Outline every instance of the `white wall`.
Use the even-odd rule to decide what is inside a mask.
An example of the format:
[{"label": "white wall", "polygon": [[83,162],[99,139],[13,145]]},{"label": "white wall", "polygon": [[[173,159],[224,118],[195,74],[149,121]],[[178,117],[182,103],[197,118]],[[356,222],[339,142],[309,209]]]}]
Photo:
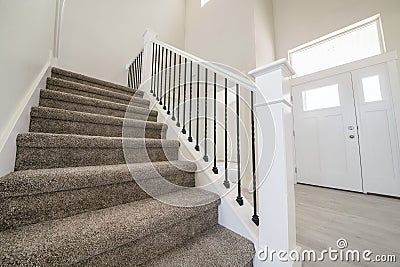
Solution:
[{"label": "white wall", "polygon": [[400,0],[394,0],[313,0],[273,0],[275,27],[276,53],[278,58],[287,57],[287,51],[298,46],[335,31],[379,13],[381,14],[387,48],[388,52],[395,50],[400,51],[400,36],[398,28],[400,24]]},{"label": "white wall", "polygon": [[66,0],[61,31],[60,63],[61,67],[118,83],[126,84],[126,79],[125,65],[138,54],[143,47],[143,34],[148,27],[158,33],[160,40],[164,41],[180,48],[184,48],[185,6],[185,0],[112,0]]},{"label": "white wall", "polygon": [[25,109],[26,105],[33,102],[37,102],[37,98],[32,100],[36,88],[35,83],[40,83],[40,77],[49,62],[49,55],[53,46],[53,34],[55,15],[55,6],[56,2],[53,0],[0,0],[0,86],[1,90],[0,107],[0,176],[12,171],[14,162],[15,152],[15,137],[18,132],[26,132],[29,124],[29,109]]},{"label": "white wall", "polygon": [[274,20],[273,7],[272,0],[254,0],[254,12],[255,34],[255,41],[256,63],[257,68],[268,64],[275,60],[275,37]]},{"label": "white wall", "polygon": [[201,0],[186,0],[186,50],[190,53],[194,54],[204,59],[228,65],[246,73],[255,67],[255,53],[254,16],[253,7],[249,1],[237,0],[211,0],[201,9]]}]

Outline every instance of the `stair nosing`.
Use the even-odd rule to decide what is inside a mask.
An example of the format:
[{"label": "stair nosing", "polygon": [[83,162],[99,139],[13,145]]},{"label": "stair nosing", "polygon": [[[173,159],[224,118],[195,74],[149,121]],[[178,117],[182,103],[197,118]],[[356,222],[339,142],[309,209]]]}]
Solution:
[{"label": "stair nosing", "polygon": [[[37,107],[33,107],[31,110],[31,118],[38,118],[52,120],[64,121],[75,122],[79,122],[92,124],[105,125],[122,126],[126,127],[139,128],[145,127],[147,129],[154,129],[158,130],[163,129],[169,126],[166,124],[155,122],[141,120],[124,118],[112,116],[97,114],[61,109],[54,108],[42,106]],[[49,114],[52,113],[52,115]]]},{"label": "stair nosing", "polygon": [[[66,80],[61,79],[59,78],[49,77],[47,80],[47,85],[53,86],[58,88],[69,89],[75,90],[83,92],[88,92],[98,96],[101,96],[114,97],[121,100],[135,101],[139,103],[142,102],[142,104],[147,105],[145,104],[150,104],[150,101],[142,98],[136,97],[135,98],[135,93],[134,93],[130,96],[126,94],[116,92],[92,86]],[[46,87],[47,90],[52,90],[54,89],[50,89]],[[84,90],[84,89],[88,89],[89,90]]]},{"label": "stair nosing", "polygon": [[[77,190],[87,188],[104,186],[135,181],[140,181],[148,179],[159,178],[155,176],[167,176],[182,173],[192,173],[196,172],[197,168],[196,164],[190,162],[180,161],[169,161],[167,162],[153,162],[99,166],[72,167],[49,169],[41,169],[17,171],[0,178],[0,199],[37,195],[57,192]],[[122,179],[108,178],[113,176],[113,173],[120,173],[122,172],[128,172],[129,179]],[[138,168],[141,167],[140,174],[138,172],[132,173],[130,168]],[[98,179],[98,177],[107,177],[107,179]],[[72,178],[75,183],[72,184],[69,182]],[[101,171],[101,175],[97,174]]]},{"label": "stair nosing", "polygon": [[[53,73],[63,76],[72,78],[83,81],[101,85],[104,86],[110,87],[115,89],[123,91],[130,92],[130,93],[134,91],[133,89],[126,86],[110,82],[86,75],[80,74],[72,71],[66,70],[59,68],[53,67],[51,71]],[[138,94],[144,94],[144,92],[139,90],[136,91],[141,93]]]},{"label": "stair nosing", "polygon": [[[179,141],[175,140],[152,139],[148,138],[132,138],[116,137],[94,136],[84,135],[64,134],[40,133],[28,132],[30,133],[18,134],[17,137],[17,147],[32,148],[92,148],[96,149],[103,148],[111,148],[109,149],[118,148],[160,148],[158,147],[167,148],[179,148]],[[57,141],[64,141],[61,143]]]},{"label": "stair nosing", "polygon": [[[68,103],[78,104],[83,105],[114,110],[120,111],[128,113],[137,113],[142,115],[157,116],[158,112],[154,110],[148,109],[141,107],[112,102],[89,97],[80,96],[72,94],[61,92],[53,91],[55,90],[41,89],[40,92],[40,98],[46,99]],[[69,98],[68,100],[62,97],[63,96]],[[86,103],[90,101],[92,103]],[[82,102],[87,102],[83,104]]]}]

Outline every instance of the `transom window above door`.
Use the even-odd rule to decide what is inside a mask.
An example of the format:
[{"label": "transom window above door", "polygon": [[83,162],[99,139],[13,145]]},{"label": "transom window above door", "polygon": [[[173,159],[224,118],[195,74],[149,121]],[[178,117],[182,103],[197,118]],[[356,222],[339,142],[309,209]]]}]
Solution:
[{"label": "transom window above door", "polygon": [[293,49],[289,51],[289,59],[298,76],[302,76],[355,61],[381,54],[386,52],[380,15],[379,14],[372,17],[325,36],[316,40]]}]

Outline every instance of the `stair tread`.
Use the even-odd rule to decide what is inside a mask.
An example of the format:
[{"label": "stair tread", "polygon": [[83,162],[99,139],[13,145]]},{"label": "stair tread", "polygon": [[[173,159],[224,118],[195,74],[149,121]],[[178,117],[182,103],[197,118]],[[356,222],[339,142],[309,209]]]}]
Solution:
[{"label": "stair tread", "polygon": [[94,98],[86,97],[67,93],[44,89],[40,91],[41,98],[54,99],[59,101],[75,103],[86,105],[111,109],[136,113],[143,114],[151,116],[157,116],[159,112],[146,108],[138,107],[133,104],[135,103],[129,105],[102,100]]},{"label": "stair tread", "polygon": [[253,259],[255,252],[254,246],[252,242],[241,236],[219,225],[217,225],[212,228],[193,238],[180,247],[166,253],[154,260],[146,264],[146,266],[157,267],[169,267],[204,266],[215,266],[238,267],[249,266]]},{"label": "stair tread", "polygon": [[17,171],[0,178],[0,199],[3,198],[31,195],[79,189],[128,182],[134,180],[138,181],[158,177],[159,175],[164,176],[174,175],[180,172],[195,172],[197,168],[196,164],[184,161],[166,161],[162,162],[151,162],[130,164],[93,166],[83,167],[75,167],[52,169],[44,169]]},{"label": "stair tread", "polygon": [[85,75],[70,71],[58,68],[53,67],[52,69],[52,73],[58,74],[60,75],[69,77],[97,84],[110,87],[124,91],[129,92],[133,92],[135,91],[131,88],[118,84],[103,80]]},{"label": "stair tread", "polygon": [[60,78],[48,77],[47,80],[47,86],[53,86],[57,88],[69,88],[78,91],[90,92],[90,93],[101,96],[107,96],[120,99],[130,101],[133,97],[133,100],[147,104],[151,101],[143,99],[143,91],[132,91],[132,95],[129,95],[108,90],[89,85],[79,83],[61,79]]},{"label": "stair tread", "polygon": [[31,110],[31,117],[37,117],[46,119],[63,120],[89,123],[98,124],[113,125],[131,127],[145,127],[149,129],[162,129],[163,127],[167,127],[167,125],[163,123],[154,122],[124,118],[83,112],[52,108],[48,107],[33,107]]},{"label": "stair tread", "polygon": [[162,201],[170,201],[174,204],[183,203],[189,203],[195,206],[190,208],[171,206],[150,198],[143,200],[100,210],[88,212],[67,218],[39,223],[22,227],[17,229],[0,232],[0,239],[2,243],[0,250],[3,264],[8,265],[23,264],[44,265],[49,264],[53,266],[71,264],[87,259],[111,249],[142,238],[150,234],[155,234],[183,220],[190,218],[217,206],[219,202],[218,195],[199,189],[194,188],[180,191],[162,196]]},{"label": "stair tread", "polygon": [[119,148],[123,146],[126,148],[134,148],[138,147],[140,148],[144,146],[147,148],[158,147],[168,148],[173,147],[179,147],[179,141],[175,140],[152,139],[146,138],[132,138],[112,137],[94,136],[90,136],[67,134],[37,133],[28,132],[30,133],[19,134],[17,137],[17,146],[22,147],[45,148]]}]

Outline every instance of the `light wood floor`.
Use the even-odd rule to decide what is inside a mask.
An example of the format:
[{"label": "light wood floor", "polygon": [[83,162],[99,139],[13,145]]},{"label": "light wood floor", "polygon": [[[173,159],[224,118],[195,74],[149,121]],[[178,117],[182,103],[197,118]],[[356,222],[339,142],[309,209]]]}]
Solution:
[{"label": "light wood floor", "polygon": [[372,264],[360,263],[356,264],[334,263],[302,263],[305,267],[314,266],[400,266],[400,200],[389,198],[348,192],[302,185],[295,185],[296,203],[297,242],[304,249],[313,249],[319,251],[332,247],[336,249],[336,243],[338,239],[345,238],[349,244],[349,249],[357,249],[361,251],[370,250],[374,252],[374,254],[397,255],[397,264]]}]

